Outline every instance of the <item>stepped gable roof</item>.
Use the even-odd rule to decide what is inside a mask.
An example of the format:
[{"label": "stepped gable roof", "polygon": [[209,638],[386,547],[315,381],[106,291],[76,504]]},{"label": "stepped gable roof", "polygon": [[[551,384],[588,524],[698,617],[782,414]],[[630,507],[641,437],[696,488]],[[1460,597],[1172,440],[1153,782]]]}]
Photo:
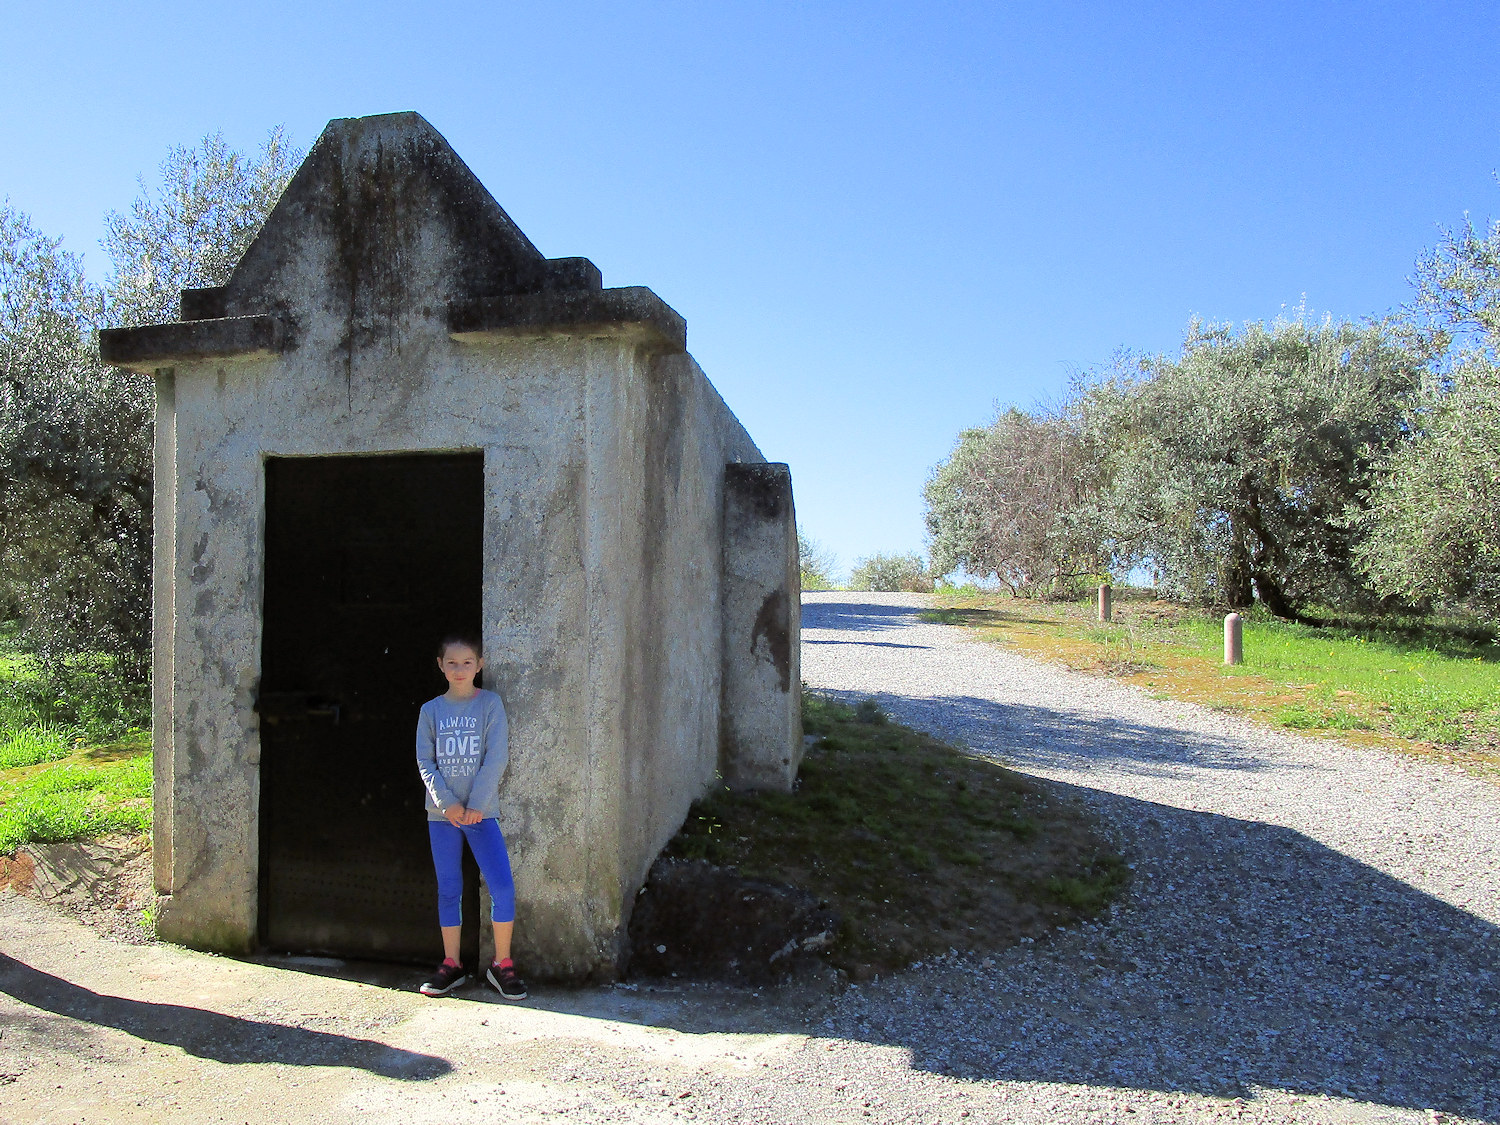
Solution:
[{"label": "stepped gable roof", "polygon": [[[179,322],[100,331],[100,351],[105,362],[147,371],[185,361],[283,352],[296,348],[313,316],[334,316],[347,320],[350,340],[378,336],[384,323],[420,305],[423,314],[445,317],[449,333],[459,339],[490,336],[561,335],[624,337],[658,352],[685,352],[686,322],[646,287],[603,289],[599,269],[585,258],[545,259],[436,130],[416,112],[330,121],[224,286],[182,291]],[[439,244],[440,278],[421,277],[422,264],[431,258]]]}]

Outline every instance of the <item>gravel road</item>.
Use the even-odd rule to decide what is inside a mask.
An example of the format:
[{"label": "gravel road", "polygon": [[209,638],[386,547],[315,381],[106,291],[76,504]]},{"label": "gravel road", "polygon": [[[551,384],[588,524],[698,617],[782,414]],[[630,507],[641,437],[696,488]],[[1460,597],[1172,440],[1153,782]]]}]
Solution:
[{"label": "gravel road", "polygon": [[906,1046],[917,1068],[989,1082],[1067,1084],[1069,1097],[1109,1116],[1134,1108],[1184,1108],[1183,1095],[1245,1100],[1235,1111],[1266,1120],[1431,1120],[1434,1114],[1500,1117],[1500,788],[1448,767],[1270,730],[1201,707],[1152,699],[1134,688],[1040,664],[970,640],[961,628],[918,622],[919,596],[821,593],[803,601],[803,675],[811,687],[851,700],[873,695],[896,717],[1070,790],[1112,826],[1135,869],[1134,887],[1106,922],[982,964],[963,962],[853,991],[836,1004],[825,1031]]},{"label": "gravel road", "polygon": [[399,968],[287,959],[237,962],[155,943],[128,945],[13,891],[0,891],[0,1122],[393,1122],[819,1122],[1359,1122],[1500,1120],[1500,788],[1442,766],[1276,733],[1207,710],[1151,699],[1131,688],[1028,661],[970,640],[962,628],[919,623],[914,595],[808,594],[804,606],[803,675],[814,688],[852,699],[875,695],[895,716],[1046,779],[1102,815],[1135,867],[1134,884],[1109,919],[986,959],[953,956],[832,995],[805,981],[774,994],[660,983],[571,991],[535,987],[529,1004],[510,1006],[479,990],[433,1002],[411,991],[421,976]]}]

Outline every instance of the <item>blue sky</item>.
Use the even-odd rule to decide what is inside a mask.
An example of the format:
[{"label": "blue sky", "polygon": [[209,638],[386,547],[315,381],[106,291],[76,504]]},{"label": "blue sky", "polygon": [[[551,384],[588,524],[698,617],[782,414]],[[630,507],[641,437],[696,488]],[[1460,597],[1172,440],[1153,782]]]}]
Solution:
[{"label": "blue sky", "polygon": [[1116,348],[1173,349],[1190,317],[1261,320],[1300,303],[1342,318],[1384,313],[1407,300],[1412,262],[1446,224],[1500,212],[1500,86],[1494,61],[1500,6],[1492,3],[616,4],[29,4],[4,0],[0,66],[0,193],[103,273],[102,214],[126,206],[169,148],[220,128],[234,146],[251,149],[279,122],[305,147],[330,118],[415,108],[440,129],[544,254],[592,257],[610,285],[648,285],[688,318],[690,348],[769,458],[791,462],[801,525],[848,564],[862,554],[923,548],[921,484],[962,428],[987,421],[996,403],[1026,405],[1061,394],[1072,372],[1107,362]]}]

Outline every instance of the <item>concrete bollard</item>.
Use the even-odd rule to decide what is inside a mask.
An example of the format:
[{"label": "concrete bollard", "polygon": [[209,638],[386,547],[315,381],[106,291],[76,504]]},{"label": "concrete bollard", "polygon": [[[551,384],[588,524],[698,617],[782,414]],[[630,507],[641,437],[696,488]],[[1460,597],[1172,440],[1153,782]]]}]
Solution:
[{"label": "concrete bollard", "polygon": [[1242,617],[1237,613],[1232,612],[1225,617],[1224,632],[1224,663],[1229,666],[1243,663],[1243,640]]},{"label": "concrete bollard", "polygon": [[1111,587],[1107,582],[1098,586],[1098,619],[1103,622],[1112,621],[1112,592]]}]

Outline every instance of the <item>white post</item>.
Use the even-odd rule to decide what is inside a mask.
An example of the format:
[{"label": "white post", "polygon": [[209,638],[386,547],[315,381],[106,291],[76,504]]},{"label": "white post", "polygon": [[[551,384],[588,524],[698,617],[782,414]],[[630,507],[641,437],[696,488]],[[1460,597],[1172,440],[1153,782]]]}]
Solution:
[{"label": "white post", "polygon": [[1104,583],[1098,586],[1098,619],[1103,622],[1112,621],[1112,592],[1110,584]]},{"label": "white post", "polygon": [[1243,663],[1243,641],[1242,618],[1238,613],[1232,612],[1225,617],[1224,632],[1224,665],[1236,665]]}]

